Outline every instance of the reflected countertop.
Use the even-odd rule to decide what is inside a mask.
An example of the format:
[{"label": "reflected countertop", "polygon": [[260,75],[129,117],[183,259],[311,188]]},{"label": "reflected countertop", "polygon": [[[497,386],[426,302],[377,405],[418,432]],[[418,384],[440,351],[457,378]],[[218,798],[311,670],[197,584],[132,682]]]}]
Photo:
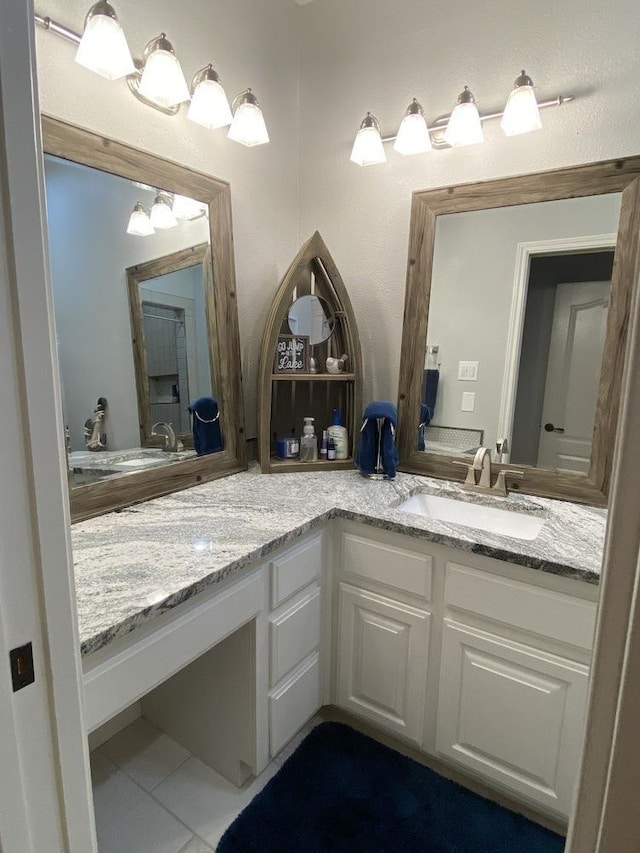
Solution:
[{"label": "reflected countertop", "polygon": [[257,465],[241,473],[73,525],[72,538],[80,636],[83,655],[91,654],[149,619],[158,616],[332,518],[342,518],[595,584],[599,582],[606,521],[606,510],[561,501],[512,494],[507,498],[490,498],[491,505],[544,516],[546,521],[535,541],[523,541],[399,511],[398,505],[418,490],[481,504],[487,499],[464,492],[459,484],[401,473],[394,481],[369,480],[352,471],[320,472],[262,475]]}]

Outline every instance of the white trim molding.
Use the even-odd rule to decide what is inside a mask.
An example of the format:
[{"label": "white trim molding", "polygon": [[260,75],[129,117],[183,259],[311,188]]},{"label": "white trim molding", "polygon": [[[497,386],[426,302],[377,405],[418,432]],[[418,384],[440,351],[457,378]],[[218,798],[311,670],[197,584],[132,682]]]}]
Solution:
[{"label": "white trim molding", "polygon": [[521,349],[522,335],[524,325],[527,299],[529,273],[531,260],[533,256],[576,253],[596,250],[616,249],[617,234],[602,234],[577,237],[525,242],[517,244],[514,281],[507,335],[507,341],[497,435],[501,438],[507,438],[511,447]]}]

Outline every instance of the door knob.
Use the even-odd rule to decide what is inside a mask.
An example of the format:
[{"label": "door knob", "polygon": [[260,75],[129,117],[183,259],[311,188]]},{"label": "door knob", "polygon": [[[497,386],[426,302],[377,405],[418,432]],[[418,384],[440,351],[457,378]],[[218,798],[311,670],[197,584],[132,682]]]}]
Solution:
[{"label": "door knob", "polygon": [[544,426],[544,430],[548,432],[553,432],[564,433],[564,429],[559,427],[555,427],[553,423],[546,423]]}]

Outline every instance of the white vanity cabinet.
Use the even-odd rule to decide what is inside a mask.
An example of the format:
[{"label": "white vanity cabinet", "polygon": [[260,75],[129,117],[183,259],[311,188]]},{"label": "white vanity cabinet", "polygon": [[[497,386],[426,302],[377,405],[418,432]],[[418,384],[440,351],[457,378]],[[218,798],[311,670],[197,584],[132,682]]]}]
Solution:
[{"label": "white vanity cabinet", "polygon": [[431,593],[432,558],[345,532],[340,541],[341,556],[337,580],[335,641],[337,646],[336,701],[339,706],[416,745],[421,745],[425,708],[431,615],[428,603]]},{"label": "white vanity cabinet", "polygon": [[339,534],[339,564],[334,602],[335,679],[334,700],[340,707],[497,787],[548,812],[565,817],[569,814],[582,746],[590,658],[595,623],[597,587],[455,549],[383,531],[345,524]]},{"label": "white vanity cabinet", "polygon": [[471,771],[564,816],[569,813],[581,753],[589,671],[588,664],[594,630],[595,604],[558,591],[534,587],[512,578],[496,576],[449,560],[445,568],[444,616],[436,736],[436,751]]},{"label": "white vanity cabinet", "polygon": [[287,742],[322,705],[320,653],[321,649],[323,604],[322,593],[323,565],[323,533],[318,533],[291,547],[270,561],[269,566],[271,612],[268,619],[269,671],[269,754],[274,757]]}]

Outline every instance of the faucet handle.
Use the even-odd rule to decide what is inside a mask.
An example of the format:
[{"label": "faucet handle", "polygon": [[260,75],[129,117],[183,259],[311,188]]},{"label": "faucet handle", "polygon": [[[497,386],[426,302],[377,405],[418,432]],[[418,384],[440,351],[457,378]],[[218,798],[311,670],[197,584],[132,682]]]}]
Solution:
[{"label": "faucet handle", "polygon": [[467,469],[467,473],[464,485],[476,486],[475,472],[473,464],[469,464],[459,461],[453,460],[453,464],[463,467]]},{"label": "faucet handle", "polygon": [[509,470],[503,469],[498,472],[498,475],[496,481],[493,487],[494,491],[503,496],[507,496],[508,492],[506,482],[506,477],[508,476],[520,478],[524,476],[524,471]]}]

